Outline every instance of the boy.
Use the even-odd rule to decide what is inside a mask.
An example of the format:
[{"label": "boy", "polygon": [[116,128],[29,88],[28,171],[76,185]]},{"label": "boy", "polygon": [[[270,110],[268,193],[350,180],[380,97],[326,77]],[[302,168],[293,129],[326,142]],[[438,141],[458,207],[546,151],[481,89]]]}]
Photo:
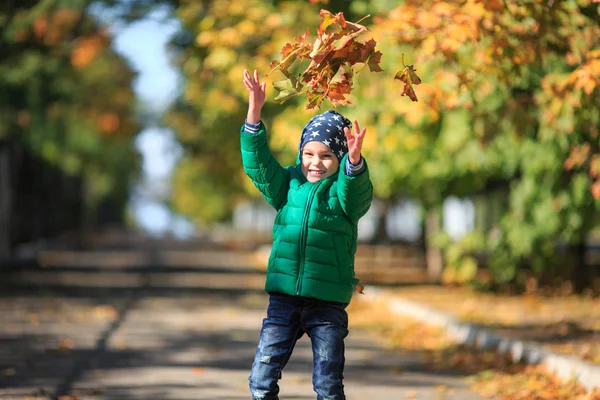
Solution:
[{"label": "boy", "polygon": [[305,127],[300,140],[298,161],[295,166],[284,168],[273,158],[268,148],[265,128],[261,121],[261,110],[265,100],[266,82],[259,82],[257,70],[252,77],[245,69],[243,81],[249,93],[249,107],[246,121],[241,130],[241,148],[244,170],[269,203],[277,210],[273,231],[274,241],[268,265],[265,289],[270,295],[267,317],[263,321],[260,337],[249,381],[252,399],[278,400],[278,381],[298,339],[305,333],[310,337],[313,351],[313,386],[318,399],[345,400],[343,383],[344,355],[344,340],[348,333],[348,317],[345,309],[350,300],[357,281],[354,277],[354,256],[357,244],[357,223],[370,207],[373,191],[366,162],[360,154],[366,128],[360,129],[356,120],[352,136],[350,121],[332,110],[312,118]]}]

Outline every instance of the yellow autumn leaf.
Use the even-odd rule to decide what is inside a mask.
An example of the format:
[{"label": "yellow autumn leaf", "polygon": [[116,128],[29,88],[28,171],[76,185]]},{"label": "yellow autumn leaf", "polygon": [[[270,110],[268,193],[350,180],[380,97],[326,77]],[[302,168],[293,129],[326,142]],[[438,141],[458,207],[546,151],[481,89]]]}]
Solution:
[{"label": "yellow autumn leaf", "polygon": [[419,26],[423,29],[436,29],[442,25],[442,20],[439,16],[432,12],[423,11],[418,13],[415,22],[415,24]]},{"label": "yellow autumn leaf", "polygon": [[213,31],[204,31],[202,32],[196,36],[196,44],[197,44],[202,47],[207,47],[211,45],[215,40],[217,35],[217,33]]},{"label": "yellow autumn leaf", "polygon": [[219,41],[222,45],[232,47],[236,47],[241,44],[242,38],[239,32],[235,28],[231,27],[228,27],[222,30],[221,30],[218,36]]},{"label": "yellow autumn leaf", "polygon": [[445,1],[438,1],[433,4],[433,5],[431,9],[433,13],[434,13],[440,16],[450,17],[456,10],[456,6]]},{"label": "yellow autumn leaf", "polygon": [[240,34],[244,36],[250,36],[254,35],[257,31],[257,26],[253,21],[246,19],[245,19],[239,23],[236,27]]}]

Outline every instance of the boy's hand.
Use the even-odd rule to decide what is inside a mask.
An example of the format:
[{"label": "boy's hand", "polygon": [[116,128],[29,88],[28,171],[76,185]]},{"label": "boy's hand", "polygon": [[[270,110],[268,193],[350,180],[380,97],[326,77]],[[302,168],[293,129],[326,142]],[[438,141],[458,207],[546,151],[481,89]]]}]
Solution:
[{"label": "boy's hand", "polygon": [[244,69],[243,76],[243,82],[249,93],[249,101],[247,119],[248,123],[257,124],[260,120],[261,110],[265,102],[266,82],[259,82],[258,73],[255,69],[253,78],[248,71]]},{"label": "boy's hand", "polygon": [[348,127],[344,127],[344,132],[347,139],[348,145],[348,157],[350,162],[354,165],[359,164],[361,159],[361,152],[363,140],[366,133],[366,128],[360,129],[357,121],[355,119],[354,124],[354,135]]}]

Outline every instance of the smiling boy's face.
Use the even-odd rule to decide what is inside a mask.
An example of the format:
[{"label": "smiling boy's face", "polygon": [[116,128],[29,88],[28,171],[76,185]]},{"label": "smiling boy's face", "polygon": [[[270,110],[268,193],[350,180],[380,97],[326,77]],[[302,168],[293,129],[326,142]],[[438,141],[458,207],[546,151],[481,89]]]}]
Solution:
[{"label": "smiling boy's face", "polygon": [[301,166],[302,172],[309,182],[313,183],[324,179],[336,173],[339,167],[339,162],[337,158],[328,146],[323,143],[316,141],[309,141],[303,147],[301,155]]}]

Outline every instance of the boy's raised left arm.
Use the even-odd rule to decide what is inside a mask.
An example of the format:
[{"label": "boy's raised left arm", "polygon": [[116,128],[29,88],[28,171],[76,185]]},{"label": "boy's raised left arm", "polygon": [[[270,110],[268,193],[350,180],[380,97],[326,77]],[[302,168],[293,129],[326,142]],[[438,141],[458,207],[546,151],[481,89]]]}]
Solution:
[{"label": "boy's raised left arm", "polygon": [[[357,222],[369,209],[372,201],[373,193],[373,187],[369,175],[368,167],[366,161],[361,154],[363,141],[366,134],[366,128],[361,129],[356,119],[354,122],[354,133],[347,127],[343,128],[348,144],[348,153],[342,162],[351,164],[349,165],[343,165],[340,169],[338,191],[338,197],[345,213],[351,220]],[[360,172],[348,174],[349,170],[361,171]]]}]

